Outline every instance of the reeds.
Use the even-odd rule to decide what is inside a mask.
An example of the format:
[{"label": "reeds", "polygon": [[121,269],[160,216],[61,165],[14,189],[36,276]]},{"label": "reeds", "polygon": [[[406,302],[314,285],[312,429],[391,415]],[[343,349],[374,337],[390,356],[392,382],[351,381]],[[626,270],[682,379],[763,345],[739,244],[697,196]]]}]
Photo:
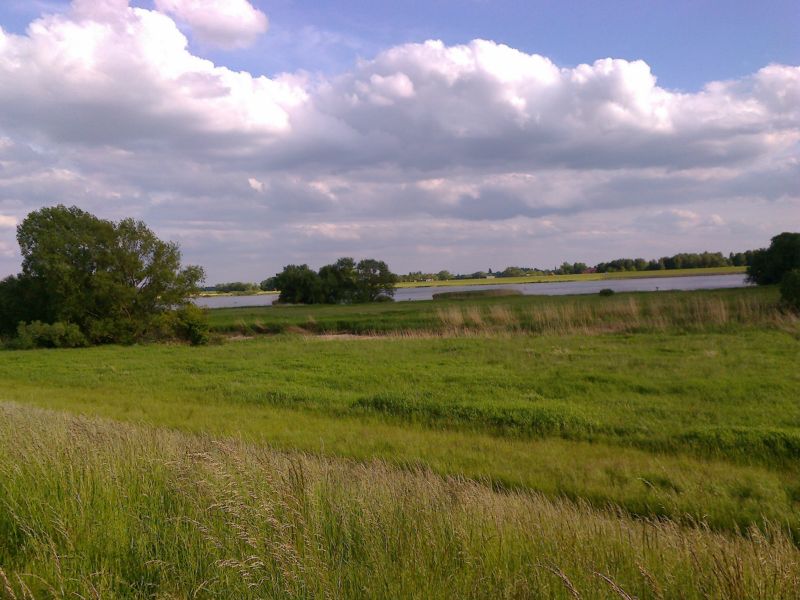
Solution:
[{"label": "reeds", "polygon": [[711,532],[701,522],[690,528],[665,520],[636,520],[618,509],[596,510],[583,503],[548,499],[533,493],[497,493],[479,482],[439,476],[416,466],[401,470],[382,462],[364,463],[272,451],[263,447],[82,418],[5,404],[0,406],[0,597],[11,599],[50,597],[119,598],[748,598],[797,598],[800,587],[800,551],[780,526],[767,523],[760,529],[727,535]]},{"label": "reeds", "polygon": [[514,306],[502,304],[458,306],[454,305],[438,308],[436,313],[440,327],[449,333],[474,333],[521,332],[547,335],[652,332],[672,330],[697,332],[717,331],[736,326],[773,327],[795,334],[800,333],[800,318],[795,314],[781,310],[776,304],[754,297],[723,298],[719,297],[694,295],[683,298],[673,295],[663,299],[656,295],[648,297],[627,297],[588,301],[583,298]]}]

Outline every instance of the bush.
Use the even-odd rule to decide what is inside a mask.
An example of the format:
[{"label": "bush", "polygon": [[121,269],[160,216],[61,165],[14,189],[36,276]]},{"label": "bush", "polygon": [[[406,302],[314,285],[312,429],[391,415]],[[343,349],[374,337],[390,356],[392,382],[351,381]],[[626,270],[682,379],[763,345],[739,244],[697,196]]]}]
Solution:
[{"label": "bush", "polygon": [[800,311],[800,269],[794,269],[786,274],[783,278],[780,287],[781,298],[784,304],[795,310]]},{"label": "bush", "polygon": [[88,345],[87,340],[77,325],[71,323],[57,322],[49,324],[38,321],[27,323],[20,323],[17,328],[17,337],[10,342],[9,346],[16,349],[49,348],[69,348],[82,347]]},{"label": "bush", "polygon": [[614,290],[613,290],[609,288],[604,288],[599,291],[599,295],[602,296],[611,296],[615,294]]},{"label": "bush", "polygon": [[179,338],[187,341],[192,345],[205,345],[209,343],[210,337],[210,328],[207,316],[207,312],[193,304],[188,304],[174,311],[174,329],[175,335]]}]

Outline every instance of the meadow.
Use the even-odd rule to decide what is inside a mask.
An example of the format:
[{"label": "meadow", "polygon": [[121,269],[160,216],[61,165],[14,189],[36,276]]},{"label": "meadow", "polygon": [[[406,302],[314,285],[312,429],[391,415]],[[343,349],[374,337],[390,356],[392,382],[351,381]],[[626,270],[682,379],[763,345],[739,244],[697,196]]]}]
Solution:
[{"label": "meadow", "polygon": [[9,597],[62,597],[74,592],[84,597],[340,597],[795,598],[800,580],[800,320],[779,308],[774,288],[547,298],[525,296],[339,307],[224,308],[210,313],[215,332],[228,335],[224,343],[198,348],[179,345],[108,346],[73,350],[4,351],[0,361],[0,589]]},{"label": "meadow", "polygon": [[706,291],[674,291],[627,293],[605,297],[597,295],[567,296],[509,296],[501,298],[467,296],[466,300],[447,298],[441,300],[348,305],[274,306],[226,308],[210,310],[211,330],[221,334],[305,333],[398,334],[511,333],[546,334],[606,332],[647,332],[671,330],[694,331],[742,326],[769,326],[786,317],[775,310],[780,296],[774,286]]}]

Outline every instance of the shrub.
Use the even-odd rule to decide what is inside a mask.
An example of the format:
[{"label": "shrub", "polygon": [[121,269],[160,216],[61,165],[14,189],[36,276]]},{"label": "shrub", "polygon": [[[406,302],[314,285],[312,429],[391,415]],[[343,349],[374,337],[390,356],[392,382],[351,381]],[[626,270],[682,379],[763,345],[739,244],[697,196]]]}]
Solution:
[{"label": "shrub", "polygon": [[795,310],[800,311],[800,269],[795,269],[785,274],[780,285],[781,298],[784,304]]},{"label": "shrub", "polygon": [[176,310],[175,313],[174,332],[178,338],[188,341],[191,345],[205,345],[209,343],[210,337],[210,328],[207,316],[207,312],[193,304],[188,304]]},{"label": "shrub", "polygon": [[599,291],[599,295],[602,296],[611,296],[615,294],[615,290],[608,288],[604,288]]},{"label": "shrub", "polygon": [[10,347],[18,349],[47,348],[71,348],[87,346],[88,342],[78,326],[72,323],[57,322],[49,324],[38,321],[27,323],[19,323],[17,330],[17,337],[10,342]]}]

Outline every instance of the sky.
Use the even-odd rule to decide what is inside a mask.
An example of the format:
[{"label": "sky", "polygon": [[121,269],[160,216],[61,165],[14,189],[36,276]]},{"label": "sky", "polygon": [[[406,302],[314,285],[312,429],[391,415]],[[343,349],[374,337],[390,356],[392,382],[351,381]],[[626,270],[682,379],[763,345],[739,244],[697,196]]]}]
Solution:
[{"label": "sky", "polygon": [[564,261],[594,263],[619,257],[653,258],[685,251],[735,251],[765,246],[780,231],[800,231],[800,6],[797,2],[645,1],[604,2],[451,0],[405,1],[193,0],[1,0],[0,5],[0,277],[17,272],[21,263],[14,229],[30,211],[54,204],[76,205],[108,220],[132,217],[145,221],[160,237],[180,243],[185,263],[205,266],[209,283],[265,279],[289,263],[327,264],[342,256],[383,258],[395,272],[448,270],[462,272],[520,266],[552,267]]}]

